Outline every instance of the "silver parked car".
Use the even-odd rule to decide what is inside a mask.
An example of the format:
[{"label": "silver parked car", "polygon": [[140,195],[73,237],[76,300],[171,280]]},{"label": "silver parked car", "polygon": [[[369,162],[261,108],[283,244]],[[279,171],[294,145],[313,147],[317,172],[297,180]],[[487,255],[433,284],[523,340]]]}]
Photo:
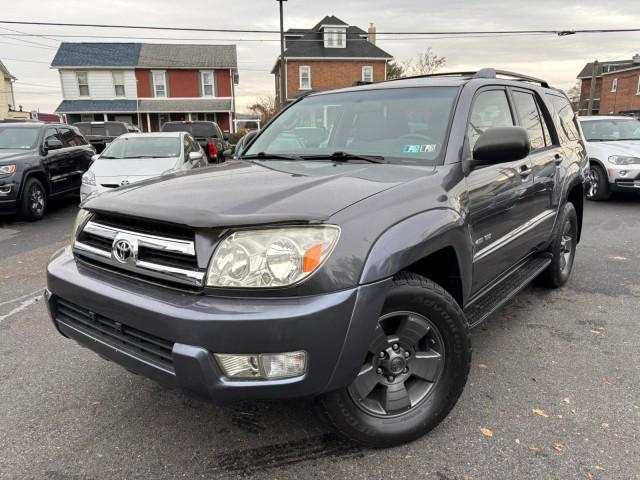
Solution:
[{"label": "silver parked car", "polygon": [[81,195],[82,201],[91,196],[122,186],[150,178],[185,170],[202,167],[208,165],[207,159],[201,147],[187,132],[171,132],[169,133],[138,133],[122,135],[115,140],[99,155],[94,156],[92,165],[82,178]]},{"label": "silver parked car", "polygon": [[612,192],[640,192],[640,121],[632,117],[618,116],[584,116],[579,119],[590,161],[590,185],[587,191],[587,197],[591,200],[607,200]]}]

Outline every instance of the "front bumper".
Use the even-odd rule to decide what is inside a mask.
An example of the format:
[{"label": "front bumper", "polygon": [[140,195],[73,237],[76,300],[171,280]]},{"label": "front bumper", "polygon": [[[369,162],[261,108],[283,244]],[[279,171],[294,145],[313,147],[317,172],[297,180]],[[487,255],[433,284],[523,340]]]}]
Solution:
[{"label": "front bumper", "polygon": [[[323,295],[291,298],[241,298],[215,297],[173,290],[77,263],[68,248],[55,255],[48,267],[48,306],[57,329],[64,335],[135,372],[197,396],[219,401],[247,399],[270,399],[312,396],[348,385],[357,374],[365,357],[384,299],[389,280]],[[307,351],[308,369],[303,376],[280,380],[255,380],[243,381],[226,378],[214,358],[212,353],[278,353],[299,350]]]},{"label": "front bumper", "polygon": [[620,191],[625,191],[640,190],[640,167],[637,165],[631,165],[627,166],[617,166],[613,168],[608,165],[607,172],[609,182],[613,190]]}]

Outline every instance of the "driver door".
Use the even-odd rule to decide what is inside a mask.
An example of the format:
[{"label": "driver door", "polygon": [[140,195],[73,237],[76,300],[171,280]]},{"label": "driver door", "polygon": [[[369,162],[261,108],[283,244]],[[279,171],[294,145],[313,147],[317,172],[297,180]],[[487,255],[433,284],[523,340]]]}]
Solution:
[{"label": "driver door", "polygon": [[[467,177],[469,209],[469,225],[473,246],[473,275],[472,294],[476,294],[524,257],[526,253],[521,249],[517,240],[519,231],[528,220],[533,203],[532,193],[533,179],[529,158],[515,161],[506,157],[502,163],[473,168]],[[489,128],[513,126],[516,124],[512,106],[506,89],[499,87],[482,88],[475,96],[467,128],[467,139],[471,157],[476,140]]]}]

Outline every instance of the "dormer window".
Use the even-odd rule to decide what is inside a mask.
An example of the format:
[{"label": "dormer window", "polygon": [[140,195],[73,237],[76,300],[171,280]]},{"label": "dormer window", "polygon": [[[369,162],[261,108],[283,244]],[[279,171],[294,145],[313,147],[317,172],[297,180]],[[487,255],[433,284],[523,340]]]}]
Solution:
[{"label": "dormer window", "polygon": [[346,28],[324,27],[324,48],[346,48]]}]

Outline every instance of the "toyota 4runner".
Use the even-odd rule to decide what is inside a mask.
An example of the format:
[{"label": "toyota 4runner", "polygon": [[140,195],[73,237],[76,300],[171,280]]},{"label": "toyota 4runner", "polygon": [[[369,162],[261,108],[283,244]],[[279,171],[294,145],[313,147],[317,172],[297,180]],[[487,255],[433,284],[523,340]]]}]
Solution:
[{"label": "toyota 4runner", "polygon": [[48,267],[47,304],[58,332],[137,373],[211,400],[279,399],[313,395],[338,431],[368,446],[390,446],[415,439],[439,424],[457,402],[467,379],[472,355],[469,332],[533,280],[555,289],[569,279],[581,230],[588,161],[566,96],[541,80],[486,68],[478,72],[408,78],[309,95],[294,102],[252,140],[240,159],[199,171],[180,173],[131,185],[89,200],[78,213],[71,246],[54,255]]}]

